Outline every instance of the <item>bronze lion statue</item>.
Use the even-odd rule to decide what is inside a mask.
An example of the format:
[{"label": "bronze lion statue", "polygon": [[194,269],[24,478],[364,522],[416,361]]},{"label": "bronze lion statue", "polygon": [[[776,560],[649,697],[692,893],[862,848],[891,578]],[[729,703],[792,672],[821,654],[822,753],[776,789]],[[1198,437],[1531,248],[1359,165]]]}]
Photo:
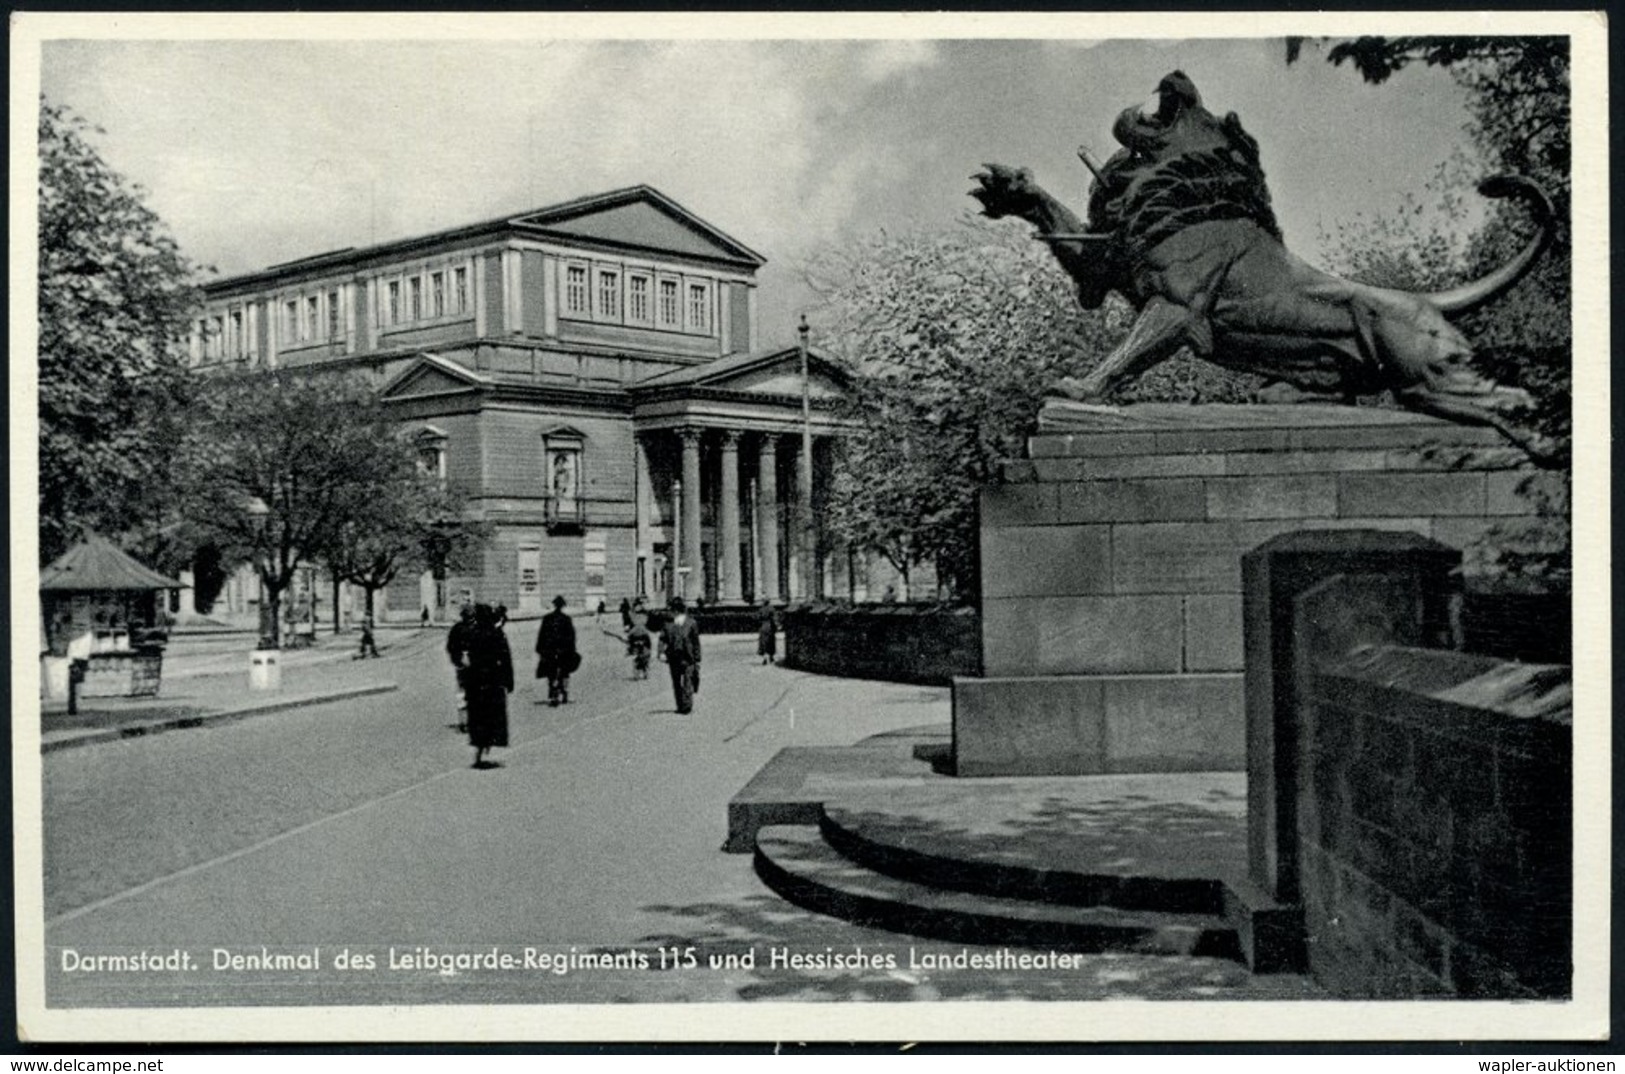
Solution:
[{"label": "bronze lion statue", "polygon": [[1537,233],[1511,260],[1484,278],[1446,291],[1422,295],[1350,282],[1311,267],[1284,247],[1254,141],[1233,112],[1220,119],[1204,108],[1193,81],[1178,70],[1163,79],[1151,101],[1120,113],[1112,132],[1123,148],[1101,166],[1079,151],[1095,175],[1086,224],[1036,184],[1027,170],[988,163],[971,192],[990,218],[1017,217],[1032,223],[1077,285],[1080,303],[1093,309],[1116,290],[1140,312],[1127,336],[1088,376],[1061,380],[1051,394],[1090,403],[1184,348],[1215,364],[1267,378],[1267,399],[1334,398],[1345,402],[1387,390],[1406,408],[1462,423],[1492,426],[1534,455],[1546,453],[1540,437],[1516,427],[1508,418],[1531,404],[1526,392],[1494,382],[1473,367],[1470,343],[1447,319],[1490,301],[1518,281],[1544,252],[1551,239],[1555,213],[1547,194],[1525,177],[1502,175],[1484,181],[1478,189],[1488,198],[1519,197],[1536,217]]}]

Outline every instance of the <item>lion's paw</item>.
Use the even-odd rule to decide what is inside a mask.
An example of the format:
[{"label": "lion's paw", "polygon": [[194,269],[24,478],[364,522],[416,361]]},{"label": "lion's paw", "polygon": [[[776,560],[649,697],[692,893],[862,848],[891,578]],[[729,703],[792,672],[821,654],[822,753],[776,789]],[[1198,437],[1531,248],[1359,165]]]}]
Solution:
[{"label": "lion's paw", "polygon": [[995,163],[985,163],[983,171],[971,176],[978,185],[968,193],[982,203],[984,215],[996,219],[1007,216],[1019,216],[1033,208],[1038,200],[1038,190],[1028,169],[1012,167]]},{"label": "lion's paw", "polygon": [[1045,393],[1046,398],[1063,400],[1080,403],[1098,403],[1105,399],[1103,395],[1078,378],[1067,376],[1057,381],[1048,388]]}]

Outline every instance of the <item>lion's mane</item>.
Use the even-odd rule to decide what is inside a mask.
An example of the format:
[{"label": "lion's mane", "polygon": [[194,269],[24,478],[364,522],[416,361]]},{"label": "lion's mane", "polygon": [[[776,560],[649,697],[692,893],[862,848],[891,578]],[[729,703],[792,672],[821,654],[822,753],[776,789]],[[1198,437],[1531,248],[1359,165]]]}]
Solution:
[{"label": "lion's mane", "polygon": [[1122,253],[1132,264],[1172,235],[1193,225],[1213,220],[1250,219],[1278,240],[1281,236],[1255,142],[1243,129],[1233,112],[1221,123],[1200,107],[1186,113],[1160,140],[1155,152],[1123,150],[1110,158],[1092,189],[1089,206],[1090,231],[1114,233]]}]

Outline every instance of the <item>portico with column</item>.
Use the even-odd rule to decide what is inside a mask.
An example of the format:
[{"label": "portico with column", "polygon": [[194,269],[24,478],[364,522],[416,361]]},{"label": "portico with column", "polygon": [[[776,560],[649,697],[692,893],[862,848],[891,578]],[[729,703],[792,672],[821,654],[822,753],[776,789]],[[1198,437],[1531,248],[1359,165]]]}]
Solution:
[{"label": "portico with column", "polygon": [[[716,605],[807,599],[827,594],[832,572],[845,571],[844,551],[824,570],[831,549],[814,508],[830,472],[830,461],[844,426],[835,406],[847,385],[843,371],[819,355],[809,355],[808,393],[811,405],[803,412],[798,352],[788,348],[675,370],[634,388],[639,559],[665,570],[650,569],[645,596],[654,601],[678,595]],[[803,442],[813,445],[812,466],[802,465]]]}]

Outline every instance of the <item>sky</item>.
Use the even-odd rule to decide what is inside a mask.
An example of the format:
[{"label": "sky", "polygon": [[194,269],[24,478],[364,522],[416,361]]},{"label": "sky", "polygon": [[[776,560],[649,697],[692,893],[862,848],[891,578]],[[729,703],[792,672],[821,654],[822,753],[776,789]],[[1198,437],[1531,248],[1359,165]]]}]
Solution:
[{"label": "sky", "polygon": [[1121,109],[1147,99],[1164,73],[1182,68],[1216,114],[1235,111],[1258,142],[1288,245],[1314,263],[1324,263],[1322,238],[1340,224],[1397,210],[1463,139],[1464,100],[1447,72],[1411,68],[1376,88],[1327,61],[1315,43],[1289,67],[1282,38],[1222,40],[559,40],[72,40],[43,42],[41,92],[105,129],[95,144],[110,165],[145,188],[148,200],[192,259],[226,276],[329,250],[402,238],[635,184],[650,184],[769,259],[759,276],[762,342],[790,342],[796,317],[816,301],[800,280],[800,266],[816,251],[883,228],[945,227],[977,207],[966,194],[983,160],[1029,166],[1052,192],[1082,213],[1090,180],[1074,154],[1079,143],[1109,156],[1111,123]]}]

